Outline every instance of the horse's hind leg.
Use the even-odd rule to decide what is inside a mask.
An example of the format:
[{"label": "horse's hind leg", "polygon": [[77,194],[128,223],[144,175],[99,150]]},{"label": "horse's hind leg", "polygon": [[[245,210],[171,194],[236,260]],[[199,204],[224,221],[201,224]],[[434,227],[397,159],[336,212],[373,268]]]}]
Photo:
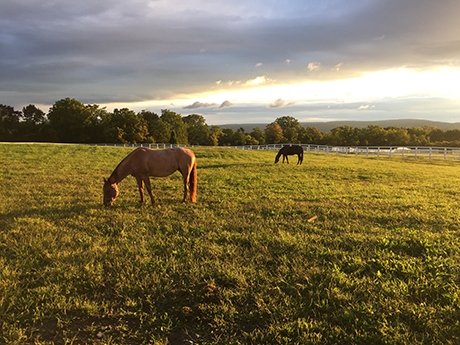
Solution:
[{"label": "horse's hind leg", "polygon": [[183,174],[184,191],[184,195],[183,202],[185,203],[187,198],[187,194],[189,189],[189,184],[190,172]]}]

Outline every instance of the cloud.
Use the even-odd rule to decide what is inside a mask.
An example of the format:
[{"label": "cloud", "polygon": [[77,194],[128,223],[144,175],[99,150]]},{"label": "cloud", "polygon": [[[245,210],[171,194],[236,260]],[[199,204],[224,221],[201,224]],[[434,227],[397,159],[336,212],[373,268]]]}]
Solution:
[{"label": "cloud", "polygon": [[260,76],[253,79],[246,81],[245,85],[253,86],[257,86],[258,85],[267,83],[273,81],[269,78],[264,77],[266,76]]},{"label": "cloud", "polygon": [[361,110],[366,110],[371,109],[375,107],[374,105],[370,106],[371,105],[362,105],[360,106],[356,109]]},{"label": "cloud", "polygon": [[211,107],[217,105],[214,103],[204,103],[197,101],[191,105],[183,107],[182,109],[193,110],[193,109],[206,108]]},{"label": "cloud", "polygon": [[312,62],[308,64],[308,69],[311,71],[316,70],[320,70],[321,68],[321,63],[317,62]]},{"label": "cloud", "polygon": [[334,66],[333,70],[339,71],[340,69],[343,65],[343,63],[338,63],[338,64]]},{"label": "cloud", "polygon": [[[202,99],[202,93],[231,86],[232,90],[265,86],[273,80],[288,86],[312,81],[329,81],[338,77],[346,79],[384,70],[407,68],[424,71],[446,66],[459,69],[458,14],[460,10],[460,1],[448,0],[439,5],[433,0],[357,0],[350,2],[331,0],[292,0],[287,3],[238,0],[231,1],[182,0],[154,1],[126,0],[82,0],[71,2],[47,0],[27,1],[0,1],[0,81],[0,100],[18,108],[30,103],[50,105],[64,97],[71,97],[85,103],[131,103],[133,108],[143,102],[158,100],[183,104],[179,99]],[[254,66],[269,70],[271,80],[265,76],[254,77]],[[262,100],[263,106],[270,101]]]},{"label": "cloud", "polygon": [[227,108],[231,108],[229,107],[233,106],[233,102],[232,104],[231,102],[227,100],[223,102],[219,107],[215,108],[217,110]]},{"label": "cloud", "polygon": [[296,102],[292,102],[286,103],[282,98],[278,99],[273,103],[270,104],[266,107],[271,108],[281,108],[288,107],[292,106],[296,104]]}]

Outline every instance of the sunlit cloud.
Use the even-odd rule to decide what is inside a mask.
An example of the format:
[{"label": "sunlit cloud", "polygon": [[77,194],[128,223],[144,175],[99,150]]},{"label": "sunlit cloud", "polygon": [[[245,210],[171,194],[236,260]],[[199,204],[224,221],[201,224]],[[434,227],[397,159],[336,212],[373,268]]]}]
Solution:
[{"label": "sunlit cloud", "polygon": [[308,64],[308,68],[310,71],[317,70],[321,69],[321,63],[317,62],[312,62]]},{"label": "sunlit cloud", "polygon": [[340,69],[343,65],[343,63],[338,63],[340,64],[335,65],[333,69],[334,70],[339,71]]},{"label": "sunlit cloud", "polygon": [[366,110],[371,109],[376,107],[374,105],[370,106],[372,105],[362,105],[358,107],[358,110]]},{"label": "sunlit cloud", "polygon": [[261,85],[259,84],[264,84],[271,81],[271,79],[267,78],[264,76],[259,76],[254,79],[248,80],[245,84],[245,85],[254,86]]},{"label": "sunlit cloud", "polygon": [[260,67],[264,64],[260,62],[256,64],[255,67]]}]

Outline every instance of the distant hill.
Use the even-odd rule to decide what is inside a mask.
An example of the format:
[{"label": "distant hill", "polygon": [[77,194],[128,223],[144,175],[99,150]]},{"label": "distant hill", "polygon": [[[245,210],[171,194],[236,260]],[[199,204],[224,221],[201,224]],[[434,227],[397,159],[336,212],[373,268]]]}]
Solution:
[{"label": "distant hill", "polygon": [[[358,128],[364,128],[370,125],[380,126],[384,128],[389,127],[404,127],[408,128],[413,127],[420,127],[425,125],[430,126],[437,127],[444,130],[460,129],[460,122],[452,123],[426,120],[408,119],[397,119],[395,120],[367,121],[341,121],[319,122],[299,122],[304,127],[315,127],[323,133],[329,132],[334,128],[347,125],[346,126]],[[222,128],[230,128],[236,131],[240,128],[243,128],[247,133],[252,132],[253,129],[257,127],[263,131],[268,123],[253,123],[251,124],[230,124],[218,125]]]}]

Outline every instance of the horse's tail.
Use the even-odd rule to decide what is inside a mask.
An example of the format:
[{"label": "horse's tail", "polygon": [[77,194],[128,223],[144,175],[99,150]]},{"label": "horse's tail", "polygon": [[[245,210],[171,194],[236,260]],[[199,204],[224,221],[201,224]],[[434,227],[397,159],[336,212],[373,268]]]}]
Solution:
[{"label": "horse's tail", "polygon": [[195,158],[194,164],[190,173],[189,182],[189,186],[190,198],[192,202],[196,202],[197,186],[197,175],[196,160]]}]

